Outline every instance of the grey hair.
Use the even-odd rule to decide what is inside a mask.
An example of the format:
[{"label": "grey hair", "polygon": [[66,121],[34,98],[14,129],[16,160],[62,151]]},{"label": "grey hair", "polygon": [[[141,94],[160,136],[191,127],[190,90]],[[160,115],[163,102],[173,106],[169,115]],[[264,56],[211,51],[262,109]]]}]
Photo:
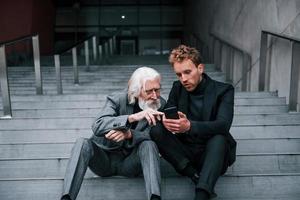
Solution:
[{"label": "grey hair", "polygon": [[139,96],[141,92],[142,88],[146,87],[145,86],[146,81],[151,80],[159,79],[159,81],[161,80],[161,76],[155,69],[148,67],[144,67],[141,67],[135,70],[131,76],[128,82],[128,98],[129,104],[134,104]]}]

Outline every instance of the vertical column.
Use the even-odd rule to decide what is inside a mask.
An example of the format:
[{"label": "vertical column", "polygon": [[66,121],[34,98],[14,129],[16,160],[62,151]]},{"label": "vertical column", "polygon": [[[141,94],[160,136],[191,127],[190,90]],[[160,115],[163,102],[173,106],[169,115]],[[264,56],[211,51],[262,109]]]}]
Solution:
[{"label": "vertical column", "polygon": [[98,49],[99,53],[99,59],[101,60],[103,57],[103,52],[102,45],[100,45],[98,46],[99,50]]},{"label": "vertical column", "polygon": [[299,92],[300,74],[300,56],[299,58],[300,50],[300,44],[295,42],[292,42],[292,65],[291,70],[290,89],[289,106],[289,110],[292,111],[297,111],[297,106],[300,99],[298,99]]},{"label": "vertical column", "polygon": [[75,46],[73,49],[72,47],[72,56],[73,64],[74,80],[74,84],[79,84],[79,79],[78,70],[77,55],[77,50]]},{"label": "vertical column", "polygon": [[235,58],[234,60],[235,54],[235,49],[231,47],[230,48],[230,58],[229,63],[230,75],[232,83],[233,83],[233,82],[235,79],[234,75],[235,65]]},{"label": "vertical column", "polygon": [[116,36],[113,36],[113,51],[116,55],[117,52],[116,47]]},{"label": "vertical column", "polygon": [[97,47],[96,36],[93,36],[92,41],[93,39],[93,56],[95,62],[97,59]]},{"label": "vertical column", "polygon": [[211,47],[213,48],[209,48],[209,60],[211,63],[215,63],[215,59],[214,61],[215,57],[215,40],[213,37],[211,41]]},{"label": "vertical column", "polygon": [[88,40],[84,42],[85,52],[85,62],[87,67],[89,67],[89,47]]},{"label": "vertical column", "polygon": [[227,47],[226,50],[227,48],[226,54],[227,54],[226,58],[225,69],[226,77],[226,81],[227,81],[231,82],[232,80],[232,65],[231,67],[232,61],[232,48],[228,46],[225,47]]},{"label": "vertical column", "polygon": [[56,80],[57,84],[56,82],[57,88],[57,94],[61,94],[63,93],[62,90],[62,86],[61,71],[60,60],[60,56],[58,55],[54,55],[55,66],[56,74]]},{"label": "vertical column", "polygon": [[105,55],[106,59],[107,58],[109,53],[108,54],[109,51],[108,42],[105,42],[104,47],[105,51],[104,49]]},{"label": "vertical column", "polygon": [[248,71],[249,61],[248,56],[244,51],[242,57],[243,62],[242,69],[242,76],[241,91],[246,91],[247,89],[248,75]]},{"label": "vertical column", "polygon": [[110,40],[109,38],[110,50],[110,54],[112,57],[113,53],[113,42],[112,37]]},{"label": "vertical column", "polygon": [[266,67],[267,51],[267,47],[268,37],[267,33],[263,32],[261,34],[260,54],[260,58],[259,71],[259,83],[258,87],[259,91],[264,91],[265,89],[265,85]]},{"label": "vertical column", "polygon": [[222,41],[216,40],[218,45],[216,46],[218,46],[216,50],[217,53],[216,58],[217,69],[220,70],[222,70],[222,66],[223,54],[223,49],[224,45],[220,42]]},{"label": "vertical column", "polygon": [[2,118],[11,118],[12,114],[11,107],[11,102],[10,98],[9,85],[7,73],[7,69],[5,53],[5,46],[0,46],[0,82],[2,98],[3,111],[4,117]]},{"label": "vertical column", "polygon": [[43,94],[42,82],[42,78],[40,62],[40,56],[39,43],[39,39],[38,35],[32,37],[33,50],[34,64],[35,71],[36,87],[36,94],[41,95]]}]

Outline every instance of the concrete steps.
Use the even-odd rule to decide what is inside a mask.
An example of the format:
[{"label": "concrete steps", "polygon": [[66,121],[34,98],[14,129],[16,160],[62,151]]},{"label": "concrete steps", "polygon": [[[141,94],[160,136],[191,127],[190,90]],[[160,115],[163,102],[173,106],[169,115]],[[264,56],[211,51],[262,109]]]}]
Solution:
[{"label": "concrete steps", "polygon": [[[280,199],[289,200],[297,199],[295,195],[299,195],[299,188],[300,180],[299,175],[282,175],[280,176],[249,176],[221,177],[216,186],[216,191],[219,195],[221,199]],[[133,178],[129,179],[116,177],[117,178],[95,178],[85,179],[81,188],[78,198],[79,200],[92,199],[107,199],[112,200],[119,199],[123,199],[127,200],[132,199],[136,200],[145,199],[144,185],[142,178]],[[62,189],[63,179],[43,179],[4,180],[0,182],[0,192],[1,196],[5,196],[7,200],[18,199],[21,195],[23,200],[53,199],[59,199]],[[193,185],[188,179],[180,177],[169,177],[168,179],[164,179],[162,183],[162,198],[170,200],[189,199],[193,199]],[[10,192],[12,187],[14,188],[14,192]],[[292,193],[294,197],[290,197]]]},{"label": "concrete steps", "polygon": [[[44,199],[59,199],[61,193],[64,173],[71,149],[76,139],[80,137],[89,137],[93,134],[90,128],[92,122],[104,103],[107,93],[125,88],[130,75],[137,65],[116,65],[114,66],[90,66],[89,72],[85,66],[80,67],[80,82],[79,87],[73,84],[72,68],[67,66],[62,67],[64,95],[56,95],[55,74],[53,67],[42,67],[44,90],[47,95],[40,96],[35,95],[33,67],[13,67],[9,69],[11,91],[12,95],[13,120],[0,120],[0,199],[6,200],[19,199],[31,200]],[[231,131],[238,143],[236,162],[217,183],[216,190],[219,196],[215,199],[247,200],[270,199],[293,200],[299,199],[300,193],[300,114],[288,112],[285,98],[279,98],[275,92],[235,92],[235,114]],[[79,195],[78,199],[107,199],[111,200],[124,199],[145,199],[143,179],[139,177],[131,179],[120,177],[100,178],[88,171]],[[193,199],[193,184],[187,179],[178,175],[166,161],[162,160],[162,189],[164,200]],[[163,96],[167,98],[172,82],[177,79],[167,64],[153,66],[163,75]],[[224,73],[213,71],[214,66],[207,66],[208,74],[216,79],[224,80]],[[122,58],[117,58],[116,63],[121,62]],[[2,104],[0,99],[1,113]]]},{"label": "concrete steps", "polygon": [[[74,141],[69,141],[67,142],[61,141],[53,143],[28,143],[6,144],[0,144],[0,153],[1,151],[0,159],[31,159],[54,158],[69,157]],[[277,155],[299,154],[300,150],[300,138],[289,139],[283,138],[285,139],[260,139],[254,140],[248,139],[238,140],[238,146],[237,153],[240,155],[246,155],[244,156],[253,155],[266,155],[279,154]],[[86,135],[91,137],[91,134]],[[78,135],[79,138],[82,135]],[[51,151],[48,150],[51,149]]]},{"label": "concrete steps", "polygon": [[[238,155],[236,162],[234,166],[229,168],[226,174],[226,176],[230,177],[234,176],[267,175],[277,175],[299,173],[300,175],[300,155],[280,154],[281,155],[273,154],[268,155],[248,155]],[[44,178],[49,179],[56,178],[63,179],[68,160],[68,157],[53,158],[49,157],[50,158],[44,157],[46,158],[32,158],[16,159],[12,158],[8,159],[1,159],[1,163],[0,180],[17,179],[25,179],[32,178],[39,179]],[[175,171],[166,161],[162,160],[161,168],[162,170],[162,177],[166,178],[171,177],[180,177]],[[91,178],[96,176],[89,170],[85,177],[86,178]]]}]

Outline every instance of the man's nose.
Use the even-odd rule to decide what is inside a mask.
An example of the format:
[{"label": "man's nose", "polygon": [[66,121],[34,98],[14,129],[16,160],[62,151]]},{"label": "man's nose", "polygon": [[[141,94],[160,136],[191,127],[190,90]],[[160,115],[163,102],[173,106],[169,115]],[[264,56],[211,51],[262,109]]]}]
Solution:
[{"label": "man's nose", "polygon": [[155,90],[152,90],[152,93],[151,98],[153,99],[157,99],[159,97],[157,93],[156,94]]},{"label": "man's nose", "polygon": [[184,75],[183,74],[181,78],[182,82],[186,82],[188,80],[186,76]]}]

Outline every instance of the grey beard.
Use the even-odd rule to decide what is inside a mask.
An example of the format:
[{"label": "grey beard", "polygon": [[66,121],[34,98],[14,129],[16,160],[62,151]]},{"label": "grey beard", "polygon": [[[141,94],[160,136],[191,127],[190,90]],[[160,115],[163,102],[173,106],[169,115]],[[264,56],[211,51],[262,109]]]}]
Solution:
[{"label": "grey beard", "polygon": [[158,110],[160,108],[161,104],[160,99],[155,100],[157,101],[153,101],[147,100],[149,101],[142,100],[140,97],[138,100],[139,107],[143,110],[147,110],[146,109],[150,108],[154,110]]}]

